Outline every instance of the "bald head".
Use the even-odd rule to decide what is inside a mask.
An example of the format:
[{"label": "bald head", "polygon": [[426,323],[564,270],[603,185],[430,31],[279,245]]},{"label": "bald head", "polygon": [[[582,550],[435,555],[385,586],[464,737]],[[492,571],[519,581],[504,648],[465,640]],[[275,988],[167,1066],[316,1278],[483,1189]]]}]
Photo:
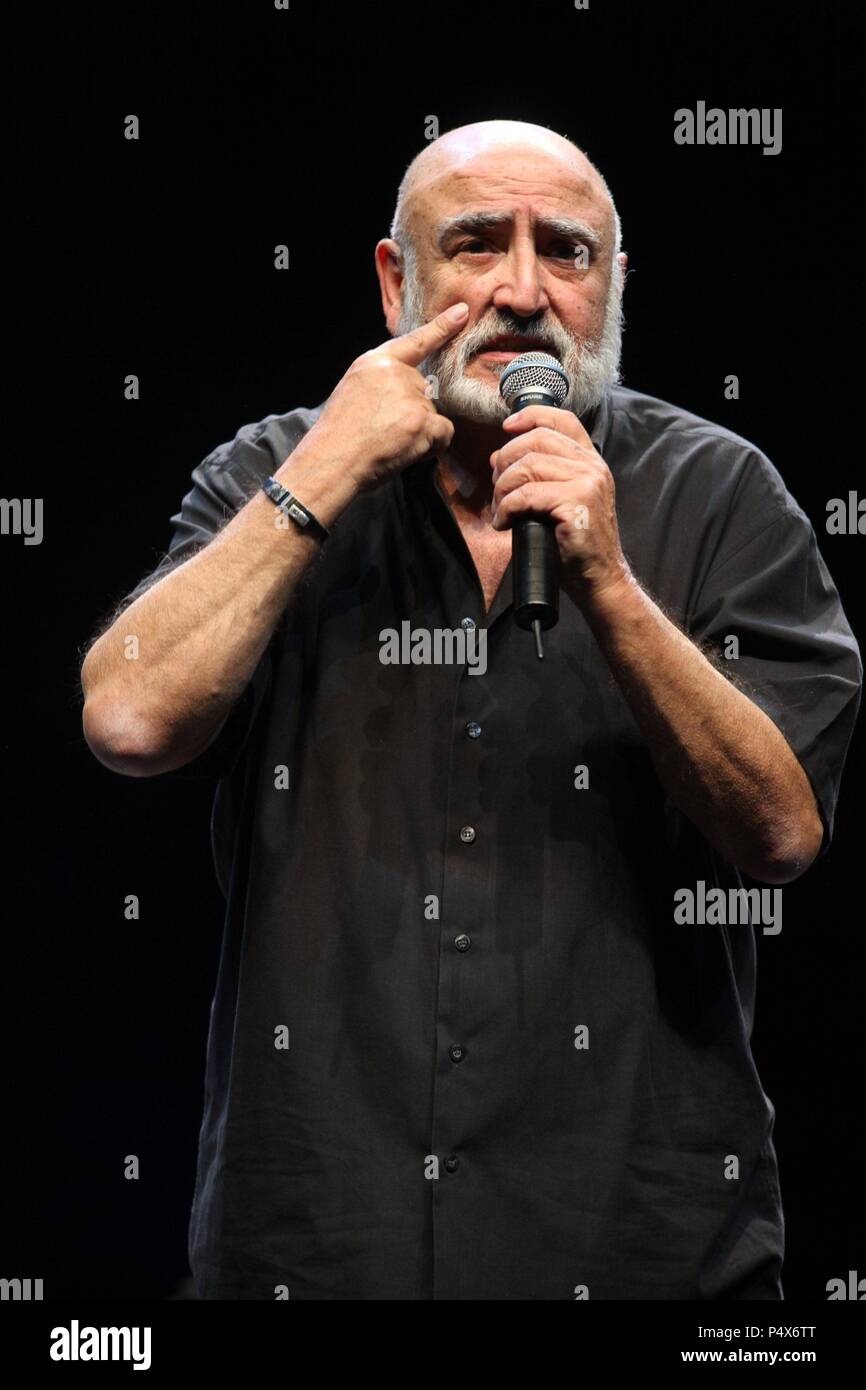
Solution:
[{"label": "bald head", "polygon": [[422,374],[436,378],[439,411],[479,423],[499,423],[508,410],[497,388],[506,355],[531,345],[561,360],[573,385],[567,406],[579,415],[598,403],[607,387],[618,380],[625,256],[620,250],[620,224],[606,182],[584,153],[570,141],[544,127],[516,121],[486,121],[450,130],[425,148],[409,165],[401,184],[390,236],[376,244],[376,264],[388,328],[400,336],[425,323],[450,304],[465,301],[471,310],[465,328],[423,366]]},{"label": "bald head", "polygon": [[531,158],[541,164],[549,162],[571,172],[578,184],[594,191],[600,202],[606,204],[613,226],[613,254],[619,252],[621,241],[620,221],[607,182],[585,154],[571,141],[544,127],[525,122],[505,120],[491,120],[462,126],[447,132],[424,148],[409,164],[400,185],[390,235],[410,257],[417,243],[423,207],[436,188],[465,174],[482,171],[491,160],[505,156]]}]

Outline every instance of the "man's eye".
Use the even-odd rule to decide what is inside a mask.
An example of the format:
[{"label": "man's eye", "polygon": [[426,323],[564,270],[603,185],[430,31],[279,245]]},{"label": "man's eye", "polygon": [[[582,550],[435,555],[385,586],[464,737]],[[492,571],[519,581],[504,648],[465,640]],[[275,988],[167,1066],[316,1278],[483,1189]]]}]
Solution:
[{"label": "man's eye", "polygon": [[[586,246],[569,242],[551,244],[546,254],[554,259],[567,260],[578,264],[589,265],[589,256]],[[458,248],[460,253],[481,254],[494,250],[490,243],[480,238],[475,238],[461,244]]]}]

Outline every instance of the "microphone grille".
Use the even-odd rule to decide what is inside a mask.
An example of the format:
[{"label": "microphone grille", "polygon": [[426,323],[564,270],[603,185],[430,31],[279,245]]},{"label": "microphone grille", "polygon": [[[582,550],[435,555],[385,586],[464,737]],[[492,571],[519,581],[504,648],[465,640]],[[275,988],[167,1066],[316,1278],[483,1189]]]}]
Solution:
[{"label": "microphone grille", "polygon": [[570,386],[568,375],[560,362],[553,355],[543,352],[526,352],[513,359],[501,373],[499,387],[502,398],[509,404],[524,390],[545,390],[555,398],[557,405],[561,405],[568,395]]}]

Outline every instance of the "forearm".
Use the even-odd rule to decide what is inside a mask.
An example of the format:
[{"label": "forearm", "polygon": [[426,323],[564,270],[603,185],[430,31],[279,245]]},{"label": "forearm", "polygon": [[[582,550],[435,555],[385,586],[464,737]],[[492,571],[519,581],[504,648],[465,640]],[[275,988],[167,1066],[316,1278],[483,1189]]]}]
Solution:
[{"label": "forearm", "polygon": [[789,745],[772,720],[708,661],[695,644],[670,621],[634,580],[629,580],[580,605],[646,740],[658,777],[666,793],[724,857],[760,881],[781,883],[793,879],[807,867],[821,846],[822,826],[809,781]]},{"label": "forearm", "polygon": [[[288,521],[263,493],[257,493],[202,549],[140,596],[90,648],[82,668],[84,734],[94,754],[110,768],[133,775],[151,775],[186,764],[209,744],[248,683],[280,617],[319,550],[319,542]],[[321,464],[299,447],[275,473],[276,479],[295,492],[325,526],[331,525],[355,494],[353,485],[337,468]]]}]

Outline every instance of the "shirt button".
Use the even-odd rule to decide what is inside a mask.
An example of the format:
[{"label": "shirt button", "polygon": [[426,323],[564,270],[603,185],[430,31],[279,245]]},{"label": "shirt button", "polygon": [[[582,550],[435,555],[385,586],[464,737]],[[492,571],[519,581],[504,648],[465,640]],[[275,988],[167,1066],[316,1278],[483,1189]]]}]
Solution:
[{"label": "shirt button", "polygon": [[476,831],[472,826],[466,825],[460,828],[460,838],[462,842],[467,843],[473,842],[476,836]]},{"label": "shirt button", "polygon": [[476,625],[475,621],[470,617],[465,617],[461,619],[461,627],[467,631],[475,629]]},{"label": "shirt button", "polygon": [[465,952],[469,950],[471,946],[471,938],[466,934],[459,934],[454,940],[454,945],[458,951]]},{"label": "shirt button", "polygon": [[450,1173],[456,1172],[459,1167],[459,1158],[455,1155],[450,1155],[445,1158],[443,1165],[446,1171]]},{"label": "shirt button", "polygon": [[482,730],[480,725],[473,721],[468,721],[465,726],[465,732],[469,738],[476,739],[481,735]]},{"label": "shirt button", "polygon": [[449,1049],[449,1055],[453,1063],[459,1063],[465,1058],[466,1052],[462,1046],[454,1044]]}]

